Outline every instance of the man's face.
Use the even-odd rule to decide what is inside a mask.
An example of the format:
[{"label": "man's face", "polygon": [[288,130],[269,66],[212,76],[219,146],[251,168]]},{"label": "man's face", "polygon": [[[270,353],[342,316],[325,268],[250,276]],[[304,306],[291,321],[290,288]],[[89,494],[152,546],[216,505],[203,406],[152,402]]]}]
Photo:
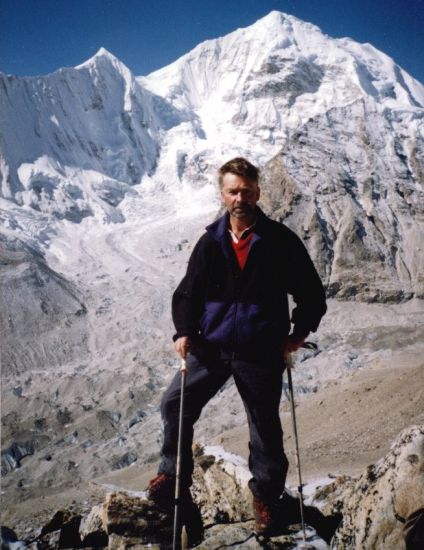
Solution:
[{"label": "man's face", "polygon": [[249,220],[253,219],[255,212],[255,208],[260,196],[260,189],[257,183],[244,179],[237,175],[230,173],[225,173],[222,179],[221,192],[222,202],[225,206],[232,217],[242,220]]}]

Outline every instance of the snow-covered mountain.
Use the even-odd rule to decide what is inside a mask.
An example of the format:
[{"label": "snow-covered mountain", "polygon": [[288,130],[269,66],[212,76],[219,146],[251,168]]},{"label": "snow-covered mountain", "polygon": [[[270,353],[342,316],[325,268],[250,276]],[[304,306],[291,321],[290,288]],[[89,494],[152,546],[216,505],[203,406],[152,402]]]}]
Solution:
[{"label": "snow-covered mountain", "polygon": [[[327,37],[318,28],[287,14],[272,12],[252,26],[203,43],[167,67],[146,76],[135,77],[118,59],[104,49],[79,67],[62,69],[50,75],[28,78],[0,75],[0,280],[1,286],[0,325],[5,418],[3,428],[7,471],[24,456],[45,448],[56,455],[51,467],[36,456],[26,462],[32,484],[41,486],[86,479],[135,459],[151,461],[157,456],[158,425],[157,404],[161,389],[169,382],[175,358],[171,345],[170,298],[197,238],[220,209],[215,169],[234,156],[243,154],[262,168],[262,206],[267,212],[296,230],[306,243],[332,297],[351,300],[350,304],[333,304],[321,330],[321,346],[333,354],[331,369],[320,356],[304,361],[301,391],[315,392],[317,383],[380,358],[377,343],[396,350],[421,339],[415,298],[424,298],[424,87],[371,45]],[[216,436],[222,427],[206,419],[226,414],[226,429],[244,421],[230,387],[211,405],[201,432]],[[404,302],[393,311],[387,303]],[[97,463],[88,448],[100,453]],[[374,308],[361,302],[383,302]]]},{"label": "snow-covered mountain", "polygon": [[113,209],[132,185],[139,183],[143,175],[154,171],[158,158],[161,133],[181,121],[177,114],[166,102],[143,89],[124,65],[102,48],[92,59],[74,69],[63,69],[45,77],[19,78],[3,75],[1,101],[2,123],[2,196],[24,207],[28,206],[45,213],[76,222],[98,210],[99,203],[114,219]]},{"label": "snow-covered mountain", "polygon": [[[173,64],[138,81],[196,121],[203,132],[196,140],[196,155],[183,155],[191,176],[194,162],[197,171],[213,157],[224,158],[240,153],[265,165],[266,184],[268,210],[294,227],[307,241],[315,261],[328,284],[329,294],[371,300],[396,300],[424,294],[424,257],[420,245],[423,241],[424,121],[424,88],[384,54],[368,44],[361,45],[349,39],[334,40],[322,34],[317,27],[278,12],[273,12],[247,29],[238,30],[223,38],[203,43]],[[274,157],[268,169],[265,162]]]},{"label": "snow-covered mountain", "polygon": [[325,35],[315,26],[288,15],[275,11],[246,29],[240,29],[220,39],[204,42],[171,65],[137,80],[153,92],[165,98],[189,117],[198,119],[204,132],[202,138],[212,142],[214,150],[220,144],[224,153],[237,147],[252,154],[258,149],[257,158],[277,151],[290,132],[303,126],[308,120],[332,109],[347,106],[360,99],[367,99],[384,109],[414,112],[424,105],[424,88],[400,68],[391,59],[368,44],[361,45],[349,39],[334,40]]},{"label": "snow-covered mountain", "polygon": [[[350,39],[330,39],[315,26],[279,12],[272,12],[252,26],[203,43],[171,65],[146,76],[135,78],[127,67],[104,49],[76,69],[62,69],[47,77],[19,78],[2,75],[1,114],[1,186],[7,218],[19,227],[20,211],[35,213],[34,244],[39,247],[38,233],[46,231],[43,214],[49,219],[49,231],[62,232],[51,217],[78,222],[90,215],[101,221],[125,222],[131,216],[119,207],[124,198],[133,197],[132,212],[152,201],[168,212],[187,210],[201,217],[205,205],[217,208],[216,193],[213,188],[214,170],[223,161],[237,154],[244,155],[263,166],[274,158],[264,197],[274,215],[284,219],[308,239],[314,259],[318,264],[332,295],[361,297],[370,300],[406,298],[423,294],[422,262],[418,244],[422,238],[424,158],[423,147],[424,88],[384,54],[368,44],[359,44]],[[281,178],[291,181],[284,191],[286,201],[282,201],[278,189]],[[358,260],[373,269],[356,270]],[[28,230],[23,226],[21,235],[28,238]],[[275,163],[281,164],[281,174],[275,168]],[[267,193],[275,197],[270,203]]]}]

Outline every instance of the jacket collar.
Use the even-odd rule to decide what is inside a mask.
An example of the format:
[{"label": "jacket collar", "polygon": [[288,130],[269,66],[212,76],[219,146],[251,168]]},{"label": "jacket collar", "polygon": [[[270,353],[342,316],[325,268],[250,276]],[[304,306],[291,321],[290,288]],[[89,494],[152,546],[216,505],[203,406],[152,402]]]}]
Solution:
[{"label": "jacket collar", "polygon": [[[229,219],[229,214],[227,211],[224,215],[214,222],[206,227],[206,230],[215,240],[220,241],[226,240],[228,235]],[[267,226],[269,219],[257,205],[256,210],[257,215],[256,220],[256,224],[254,230],[254,235],[259,237],[263,235],[264,232],[266,232]]]}]

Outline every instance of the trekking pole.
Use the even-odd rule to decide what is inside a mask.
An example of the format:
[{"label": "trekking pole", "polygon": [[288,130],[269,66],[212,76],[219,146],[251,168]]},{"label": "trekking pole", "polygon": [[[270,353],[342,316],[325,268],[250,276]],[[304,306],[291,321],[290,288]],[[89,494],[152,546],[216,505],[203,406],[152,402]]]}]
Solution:
[{"label": "trekking pole", "polygon": [[178,438],[176,472],[175,499],[174,515],[173,538],[173,550],[178,550],[179,546],[177,541],[182,531],[179,527],[180,515],[180,488],[181,466],[182,449],[183,427],[184,400],[185,382],[186,373],[187,371],[186,360],[182,358],[180,367],[181,379],[180,402],[178,436]]},{"label": "trekking pole", "polygon": [[296,459],[296,465],[298,476],[298,492],[300,509],[302,532],[303,530],[303,540],[306,541],[306,535],[304,517],[303,491],[303,487],[301,470],[299,446],[295,409],[294,394],[291,371],[293,367],[292,353],[288,353],[285,359],[285,362],[287,369],[289,393],[290,396],[291,412],[293,431],[295,441]]}]

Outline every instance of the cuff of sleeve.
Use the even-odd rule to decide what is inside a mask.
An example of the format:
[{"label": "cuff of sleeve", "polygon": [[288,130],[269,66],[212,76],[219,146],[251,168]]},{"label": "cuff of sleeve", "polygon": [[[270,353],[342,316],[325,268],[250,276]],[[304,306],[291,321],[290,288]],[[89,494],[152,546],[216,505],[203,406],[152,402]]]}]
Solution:
[{"label": "cuff of sleeve", "polygon": [[190,337],[190,335],[188,331],[181,331],[183,332],[178,332],[173,335],[172,339],[174,342],[178,339],[182,337]]},{"label": "cuff of sleeve", "polygon": [[291,336],[296,339],[307,339],[308,335],[309,337],[310,331],[308,330],[302,329],[302,327],[297,327],[295,326],[294,328]]}]

